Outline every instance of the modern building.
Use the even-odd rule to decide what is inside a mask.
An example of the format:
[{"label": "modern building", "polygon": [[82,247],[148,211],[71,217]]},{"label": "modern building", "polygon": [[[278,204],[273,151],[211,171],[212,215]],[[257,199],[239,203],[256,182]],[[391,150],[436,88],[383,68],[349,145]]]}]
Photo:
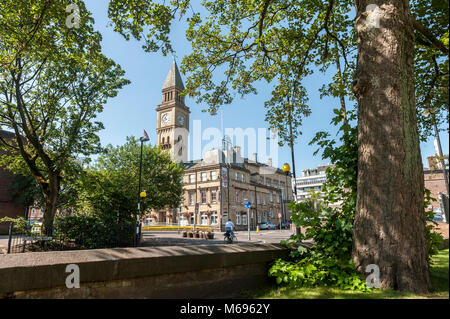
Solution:
[{"label": "modern building", "polygon": [[[222,230],[222,226],[229,219],[236,225],[237,229],[247,229],[248,222],[253,230],[259,224],[269,221],[277,225],[281,222],[290,220],[290,213],[285,202],[292,201],[291,178],[279,169],[272,166],[271,160],[266,164],[257,161],[257,154],[253,155],[253,160],[241,157],[241,151],[239,146],[210,150],[204,154],[204,158],[191,161],[187,160],[190,109],[184,104],[184,98],[180,95],[184,87],[176,62],[174,61],[164,83],[162,90],[162,103],[157,106],[157,145],[170,152],[173,158],[184,166],[185,170],[183,181],[183,200],[180,207],[151,212],[151,216],[148,222],[187,225],[209,225]],[[247,201],[251,203],[250,213],[247,217],[247,208],[243,205]]]},{"label": "modern building", "polygon": [[297,196],[296,201],[299,202],[304,200],[310,197],[311,191],[320,192],[323,184],[326,182],[327,178],[325,173],[327,168],[332,165],[323,165],[313,169],[306,169],[302,171],[302,176],[295,179],[294,183],[294,187],[296,187],[297,192]]}]

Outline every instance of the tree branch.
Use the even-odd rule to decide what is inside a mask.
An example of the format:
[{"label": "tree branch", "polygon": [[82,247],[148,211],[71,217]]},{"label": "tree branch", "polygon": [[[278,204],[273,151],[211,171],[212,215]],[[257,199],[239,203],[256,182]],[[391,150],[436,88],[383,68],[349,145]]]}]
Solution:
[{"label": "tree branch", "polygon": [[414,29],[421,33],[424,37],[428,39],[433,45],[443,53],[447,55],[449,54],[449,49],[445,47],[445,45],[432,34],[430,30],[420,23],[420,22],[413,18],[412,20]]}]

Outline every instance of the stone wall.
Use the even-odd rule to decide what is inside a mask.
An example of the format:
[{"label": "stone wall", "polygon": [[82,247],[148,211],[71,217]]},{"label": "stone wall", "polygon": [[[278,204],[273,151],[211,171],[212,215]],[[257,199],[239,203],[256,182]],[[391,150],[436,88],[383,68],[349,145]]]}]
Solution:
[{"label": "stone wall", "polygon": [[[277,258],[286,257],[289,251],[277,245],[267,244],[240,244],[238,245],[210,245],[181,247],[177,246],[161,247],[126,248],[15,254],[0,256],[0,297],[5,298],[207,298],[227,298],[240,297],[245,290],[257,289],[268,285],[267,269],[270,263]],[[68,275],[65,271],[68,264],[77,264],[80,270],[80,288],[67,288],[65,284]]]}]

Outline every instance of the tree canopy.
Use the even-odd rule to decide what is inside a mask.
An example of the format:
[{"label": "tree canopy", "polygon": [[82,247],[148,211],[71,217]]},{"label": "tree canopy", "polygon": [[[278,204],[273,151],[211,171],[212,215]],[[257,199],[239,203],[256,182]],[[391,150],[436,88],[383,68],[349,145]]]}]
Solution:
[{"label": "tree canopy", "polygon": [[103,124],[94,120],[108,99],[117,95],[119,89],[130,82],[123,78],[124,72],[116,63],[101,53],[101,35],[93,29],[93,20],[84,5],[84,1],[74,1],[79,6],[82,27],[70,28],[66,25],[67,15],[65,9],[69,2],[48,0],[37,1],[27,0],[18,2],[7,0],[0,3],[0,127],[13,131],[16,137],[12,140],[1,139],[1,145],[7,151],[1,158],[1,163],[15,172],[32,174],[40,187],[45,201],[44,227],[46,232],[51,231],[61,181],[71,168],[70,163],[78,156],[87,156],[100,150],[99,137],[95,134],[103,128]]}]

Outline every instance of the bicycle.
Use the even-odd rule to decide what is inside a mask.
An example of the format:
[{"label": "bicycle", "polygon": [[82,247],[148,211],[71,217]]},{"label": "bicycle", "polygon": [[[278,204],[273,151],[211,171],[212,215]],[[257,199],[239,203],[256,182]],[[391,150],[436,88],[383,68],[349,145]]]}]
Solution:
[{"label": "bicycle", "polygon": [[236,234],[234,232],[234,234],[232,237],[229,231],[226,231],[224,235],[224,243],[226,244],[230,244],[234,242],[238,241]]}]

